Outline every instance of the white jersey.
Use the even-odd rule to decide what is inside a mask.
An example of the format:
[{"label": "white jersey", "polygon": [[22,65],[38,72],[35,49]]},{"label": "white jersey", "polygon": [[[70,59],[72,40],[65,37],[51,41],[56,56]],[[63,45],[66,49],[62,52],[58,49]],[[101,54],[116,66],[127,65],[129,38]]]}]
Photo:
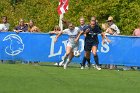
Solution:
[{"label": "white jersey", "polygon": [[0,31],[8,31],[9,29],[10,24],[8,23],[4,24],[0,24]]},{"label": "white jersey", "polygon": [[112,29],[114,30],[112,31],[115,31],[114,35],[119,35],[120,33],[120,31],[118,27],[113,23],[110,27]]},{"label": "white jersey", "polygon": [[74,41],[77,37],[77,36],[80,31],[81,30],[77,27],[75,27],[74,30],[67,29],[63,30],[63,34],[64,33],[69,35],[69,37],[68,41],[73,44],[75,44],[75,41]]}]

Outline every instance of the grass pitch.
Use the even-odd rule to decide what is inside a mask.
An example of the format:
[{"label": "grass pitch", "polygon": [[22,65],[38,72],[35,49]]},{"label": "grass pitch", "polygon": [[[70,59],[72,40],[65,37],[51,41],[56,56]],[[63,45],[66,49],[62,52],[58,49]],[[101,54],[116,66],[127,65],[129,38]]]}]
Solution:
[{"label": "grass pitch", "polygon": [[126,71],[108,70],[104,70],[98,71],[94,69],[89,69],[81,70],[80,68],[76,67],[69,67],[69,68],[65,70],[61,67],[49,66],[35,66],[31,65],[13,64],[0,64],[0,93],[140,93],[140,72],[138,71]]}]

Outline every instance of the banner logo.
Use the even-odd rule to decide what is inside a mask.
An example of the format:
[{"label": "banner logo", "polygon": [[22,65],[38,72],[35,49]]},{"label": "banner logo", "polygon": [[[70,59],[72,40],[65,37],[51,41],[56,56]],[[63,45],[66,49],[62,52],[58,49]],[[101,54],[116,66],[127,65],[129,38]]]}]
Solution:
[{"label": "banner logo", "polygon": [[15,56],[21,53],[21,51],[22,53],[24,49],[24,45],[22,40],[21,37],[16,34],[9,34],[11,35],[7,35],[3,40],[4,41],[8,41],[9,42],[6,48],[5,49],[5,53],[12,56]]}]

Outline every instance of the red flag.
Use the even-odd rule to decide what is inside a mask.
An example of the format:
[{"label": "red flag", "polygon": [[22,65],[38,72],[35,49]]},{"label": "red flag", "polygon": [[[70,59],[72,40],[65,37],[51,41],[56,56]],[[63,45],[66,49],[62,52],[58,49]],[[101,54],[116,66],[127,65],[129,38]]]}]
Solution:
[{"label": "red flag", "polygon": [[57,9],[59,15],[64,13],[68,10],[68,6],[69,0],[59,0],[59,5]]}]

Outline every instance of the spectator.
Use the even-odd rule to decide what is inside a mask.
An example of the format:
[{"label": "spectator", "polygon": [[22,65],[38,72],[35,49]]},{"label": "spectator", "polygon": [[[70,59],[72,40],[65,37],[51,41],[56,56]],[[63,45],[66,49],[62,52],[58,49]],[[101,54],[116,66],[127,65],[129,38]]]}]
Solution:
[{"label": "spectator", "polygon": [[113,35],[113,31],[110,27],[109,29],[109,25],[107,23],[103,23],[105,24],[102,24],[102,28],[105,32],[106,35]]},{"label": "spectator", "polygon": [[[109,16],[107,22],[109,26],[110,30],[110,32],[108,31],[109,34],[114,35],[119,35],[120,33],[120,32],[119,28],[115,25],[113,21],[113,17],[111,16]],[[108,68],[112,69],[116,69],[117,67],[117,66],[112,64],[108,66],[110,67]]]},{"label": "spectator", "polygon": [[21,32],[27,32],[28,30],[28,25],[24,23],[24,21],[25,20],[21,19],[20,18],[19,25],[14,28],[14,31],[18,33]]},{"label": "spectator", "polygon": [[133,36],[140,36],[140,24],[139,22],[138,28],[136,28],[133,32]]},{"label": "spectator", "polygon": [[[140,24],[139,22],[138,26],[139,27],[134,30],[132,35],[135,36],[140,36]],[[140,67],[127,66],[125,66],[124,65],[123,70],[130,70],[131,69],[136,70],[136,69],[140,70]]]},{"label": "spectator", "polygon": [[[27,32],[28,30],[28,25],[24,23],[24,20],[22,19],[19,20],[19,25],[14,28],[14,32],[18,32],[16,33],[23,32]],[[22,64],[24,64],[28,63],[28,61],[22,61]]]},{"label": "spectator", "polygon": [[[54,30],[49,32],[49,34],[54,34],[58,35],[61,31],[61,29],[57,24],[54,28]],[[54,64],[55,65],[59,66],[63,66],[64,64],[63,65],[64,61],[63,58],[61,61]]]},{"label": "spectator", "polygon": [[[35,26],[33,21],[31,19],[28,24],[27,22],[28,26],[28,31],[33,33],[36,32],[40,32],[40,29],[36,26]],[[33,63],[36,67],[37,66],[39,65],[39,61],[35,61],[33,62],[29,61],[29,63]]]},{"label": "spectator", "polygon": [[113,31],[113,35],[119,35],[120,33],[120,32],[119,28],[115,25],[113,21],[113,17],[111,16],[109,16],[107,22],[109,26],[109,29],[110,27]]},{"label": "spectator", "polygon": [[31,19],[30,22],[28,24],[28,31],[31,32],[40,32],[40,29],[36,26],[35,26],[33,21]]},{"label": "spectator", "polygon": [[[111,28],[108,27],[110,26],[106,23],[104,23],[102,24],[102,28],[105,32],[104,31],[105,35],[113,35],[113,32]],[[112,66],[110,65],[105,65],[105,68],[110,69],[110,67],[113,67],[113,64]],[[111,42],[111,41],[110,40],[110,42]]]},{"label": "spectator", "polygon": [[98,23],[98,21],[94,15],[92,18],[91,16],[91,20],[96,22],[97,25]]},{"label": "spectator", "polygon": [[[140,36],[140,22],[138,25],[138,29],[137,27],[133,32],[133,36]],[[137,67],[138,70],[140,70],[140,67]],[[134,67],[132,67],[130,68],[134,69]]]},{"label": "spectator", "polygon": [[51,31],[48,33],[53,34],[59,34],[59,33],[61,30],[59,26],[57,24],[54,28],[54,31]]},{"label": "spectator", "polygon": [[[2,18],[2,24],[0,24],[0,32],[5,32],[9,30],[9,28],[10,24],[8,23],[7,18],[8,17],[4,16]],[[2,60],[0,61],[3,63],[6,61]]]},{"label": "spectator", "polygon": [[0,31],[1,31],[5,32],[9,30],[9,28],[10,24],[8,23],[7,18],[8,17],[4,16],[2,18],[2,24],[0,24]]}]

